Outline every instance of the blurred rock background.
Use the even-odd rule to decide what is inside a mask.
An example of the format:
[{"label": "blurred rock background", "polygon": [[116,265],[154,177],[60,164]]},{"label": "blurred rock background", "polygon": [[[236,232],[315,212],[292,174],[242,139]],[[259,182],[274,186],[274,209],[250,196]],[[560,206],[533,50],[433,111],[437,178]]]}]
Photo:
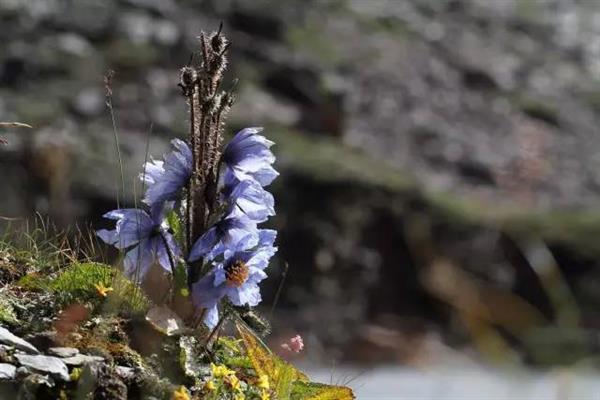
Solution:
[{"label": "blurred rock background", "polygon": [[133,207],[141,189],[136,180],[148,148],[156,158],[167,150],[170,138],[187,135],[187,109],[178,87],[179,68],[188,62],[200,30],[214,31],[222,20],[231,42],[229,81],[238,78],[238,100],[229,119],[229,133],[246,126],[262,125],[274,141],[281,177],[274,186],[278,215],[271,224],[280,231],[280,252],[264,291],[264,312],[269,313],[284,275],[283,289],[275,310],[275,338],[303,333],[310,358],[359,362],[434,363],[457,348],[474,357],[496,362],[520,360],[540,366],[593,360],[599,349],[600,315],[599,238],[600,216],[596,203],[600,195],[600,5],[592,1],[526,0],[312,0],[259,1],[253,0],[0,0],[0,120],[30,123],[34,130],[1,132],[10,142],[0,150],[1,186],[0,215],[10,218],[32,217],[37,213],[50,216],[58,225],[106,226],[100,215],[115,207],[120,182],[111,117],[106,107],[104,75],[114,69],[112,102],[124,165],[126,203]]}]

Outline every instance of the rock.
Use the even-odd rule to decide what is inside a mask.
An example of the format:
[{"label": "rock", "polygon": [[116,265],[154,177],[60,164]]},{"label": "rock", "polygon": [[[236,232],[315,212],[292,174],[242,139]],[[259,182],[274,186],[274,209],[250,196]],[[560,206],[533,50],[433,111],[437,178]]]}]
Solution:
[{"label": "rock", "polygon": [[67,347],[53,347],[48,350],[49,354],[59,357],[63,358],[67,358],[75,356],[79,354],[79,350],[75,348]]},{"label": "rock", "polygon": [[120,378],[116,369],[112,369],[108,365],[97,363],[89,363],[84,368],[80,377],[78,385],[82,393],[94,393],[94,399],[104,399],[127,400],[127,387]]},{"label": "rock", "polygon": [[37,374],[31,374],[25,378],[19,388],[18,396],[17,394],[16,399],[33,400],[39,398],[38,395],[40,386],[46,386],[50,388],[54,387],[55,383],[51,377],[43,375]]},{"label": "rock", "polygon": [[7,380],[12,379],[15,377],[16,373],[16,367],[10,364],[2,363],[0,363],[0,380]]},{"label": "rock", "polygon": [[95,356],[80,354],[76,354],[76,355],[69,357],[61,359],[66,365],[71,366],[80,366],[86,364],[105,361],[103,357]]},{"label": "rock", "polygon": [[60,359],[52,356],[16,354],[15,357],[21,365],[43,373],[47,373],[53,376],[64,381],[70,381],[67,365]]},{"label": "rock", "polygon": [[56,345],[56,335],[57,335],[56,331],[48,330],[49,331],[36,332],[31,334],[25,335],[25,339],[28,341],[38,349],[39,349],[43,352],[49,348]]},{"label": "rock", "polygon": [[11,357],[12,351],[10,351],[5,348],[0,348],[0,363],[8,363],[12,362],[12,355]]},{"label": "rock", "polygon": [[116,365],[115,370],[118,376],[125,381],[130,380],[135,376],[135,372],[134,368],[122,366],[117,366]]},{"label": "rock", "polygon": [[19,349],[31,353],[39,354],[40,352],[32,345],[28,342],[16,336],[6,329],[0,326],[0,342],[10,345],[14,346]]}]

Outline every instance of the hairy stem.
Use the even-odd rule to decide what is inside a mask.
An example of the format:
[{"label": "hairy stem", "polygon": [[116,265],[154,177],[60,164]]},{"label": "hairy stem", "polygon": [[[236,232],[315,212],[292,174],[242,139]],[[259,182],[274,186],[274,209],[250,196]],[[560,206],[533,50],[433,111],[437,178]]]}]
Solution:
[{"label": "hairy stem", "polygon": [[[229,92],[220,91],[219,87],[223,79],[223,74],[227,65],[226,51],[228,47],[228,41],[221,33],[221,26],[218,31],[207,36],[203,31],[200,36],[200,59],[197,65],[189,65],[182,68],[180,84],[189,107],[190,123],[189,142],[192,150],[193,160],[193,168],[187,192],[186,219],[185,223],[187,252],[189,252],[196,240],[206,231],[217,185],[218,173],[217,169],[220,157],[220,146],[222,142],[223,123],[233,101],[233,95]],[[188,278],[191,284],[198,278],[200,261],[188,271]]]}]

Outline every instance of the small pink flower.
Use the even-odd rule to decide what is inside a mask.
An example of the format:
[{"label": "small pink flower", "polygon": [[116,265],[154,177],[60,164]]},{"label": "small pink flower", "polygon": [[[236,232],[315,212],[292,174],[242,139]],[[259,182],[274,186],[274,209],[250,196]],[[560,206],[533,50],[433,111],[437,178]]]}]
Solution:
[{"label": "small pink flower", "polygon": [[303,339],[300,335],[296,335],[288,340],[288,341],[282,344],[281,345],[282,348],[289,351],[293,352],[298,353],[302,351],[304,347]]}]

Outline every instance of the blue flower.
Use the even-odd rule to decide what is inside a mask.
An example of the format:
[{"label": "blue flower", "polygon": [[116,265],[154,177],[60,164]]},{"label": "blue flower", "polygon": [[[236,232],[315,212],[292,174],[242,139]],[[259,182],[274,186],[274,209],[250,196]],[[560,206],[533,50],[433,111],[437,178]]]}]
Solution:
[{"label": "blue flower", "polygon": [[267,277],[264,270],[268,265],[270,259],[278,249],[273,246],[276,236],[276,230],[259,230],[258,237],[258,243],[254,246],[249,247],[246,243],[240,242],[233,249],[225,251],[223,261],[216,264],[212,270],[192,286],[192,291],[194,304],[198,307],[206,309],[204,321],[209,328],[213,328],[218,323],[218,310],[217,305],[222,298],[227,297],[232,304],[238,306],[255,306],[260,303],[261,297],[258,283]]},{"label": "blue flower", "polygon": [[241,217],[245,216],[251,220],[258,223],[266,221],[269,216],[275,215],[274,204],[274,199],[271,193],[267,192],[258,182],[252,179],[243,180],[241,182],[234,178],[231,182],[226,182],[221,192],[221,201],[227,205],[226,215],[229,217]]},{"label": "blue flower", "polygon": [[163,202],[171,200],[177,200],[180,190],[187,184],[192,172],[192,153],[187,143],[179,139],[174,139],[171,143],[175,149],[166,156],[164,161],[157,161],[153,160],[145,164],[145,171],[139,176],[147,186],[143,202],[153,208],[162,206]]},{"label": "blue flower", "polygon": [[215,224],[210,228],[195,242],[190,251],[188,258],[189,261],[195,261],[203,257],[205,261],[210,261],[227,250],[233,248],[239,244],[243,244],[248,247],[255,246],[258,242],[258,230],[255,222],[245,216],[228,216]]},{"label": "blue flower", "polygon": [[173,236],[169,231],[164,218],[165,212],[170,211],[172,204],[167,203],[162,210],[149,212],[139,209],[118,209],[106,213],[103,217],[117,221],[114,230],[100,230],[96,233],[103,241],[121,250],[128,249],[124,259],[124,272],[126,276],[137,281],[141,281],[155,261],[168,272],[172,271],[171,257],[177,259],[181,256],[181,252]]},{"label": "blue flower", "polygon": [[232,179],[231,175],[241,181],[251,178],[257,181],[263,186],[269,185],[279,174],[272,166],[275,160],[275,157],[269,148],[275,143],[258,134],[263,128],[245,128],[236,134],[232,140],[228,143],[223,152],[222,161],[225,167],[224,175],[226,181]]}]

